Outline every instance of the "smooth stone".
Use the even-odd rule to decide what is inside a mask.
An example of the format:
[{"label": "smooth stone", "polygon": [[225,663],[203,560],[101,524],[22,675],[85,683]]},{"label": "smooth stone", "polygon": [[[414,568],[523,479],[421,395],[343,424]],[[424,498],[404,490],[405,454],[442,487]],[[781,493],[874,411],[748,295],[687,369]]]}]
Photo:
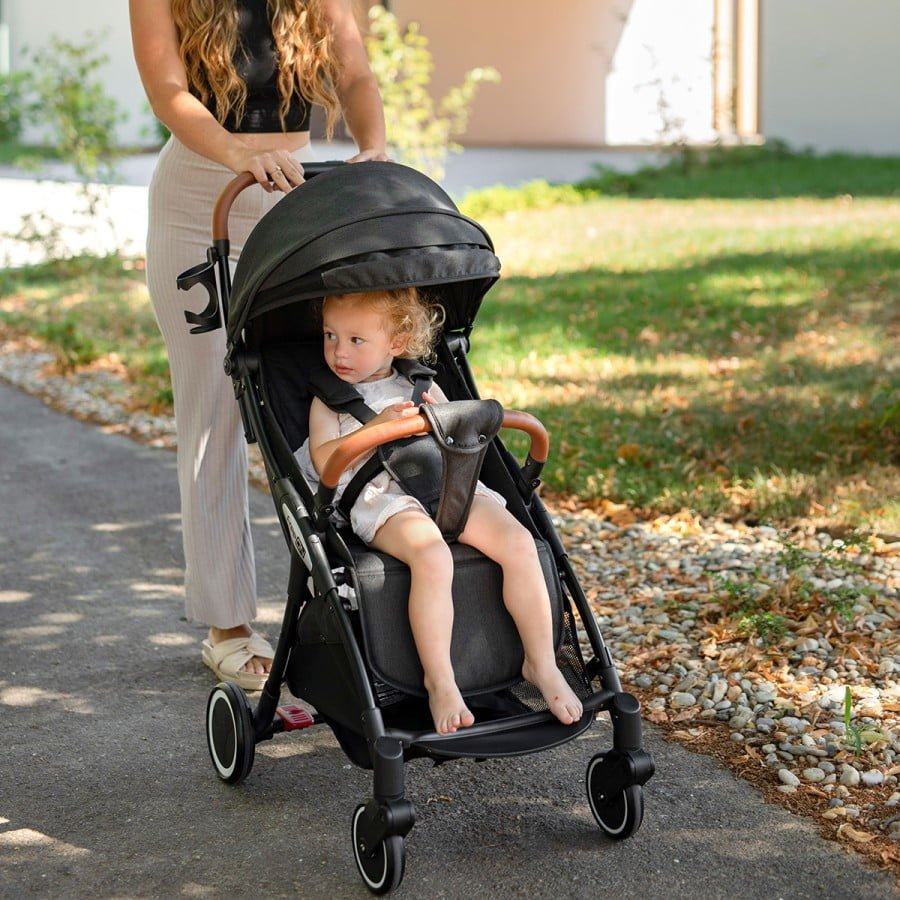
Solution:
[{"label": "smooth stone", "polygon": [[697,704],[697,699],[693,694],[685,692],[674,692],[670,698],[670,705],[677,708],[689,707]]},{"label": "smooth stone", "polygon": [[802,776],[807,782],[816,783],[823,781],[827,775],[821,768],[815,767],[803,769]]},{"label": "smooth stone", "polygon": [[791,786],[795,788],[801,784],[800,779],[792,772],[787,768],[780,768],[777,773],[780,780],[784,785]]},{"label": "smooth stone", "polygon": [[862,773],[861,778],[862,783],[870,787],[876,786],[882,784],[886,778],[880,770],[873,769],[866,772]]}]

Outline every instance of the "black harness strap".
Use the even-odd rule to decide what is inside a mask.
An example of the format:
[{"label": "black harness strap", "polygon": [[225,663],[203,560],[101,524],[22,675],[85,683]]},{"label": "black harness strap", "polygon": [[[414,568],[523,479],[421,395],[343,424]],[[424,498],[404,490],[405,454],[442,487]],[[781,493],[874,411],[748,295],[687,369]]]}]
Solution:
[{"label": "black harness strap", "polygon": [[[487,446],[496,435],[503,422],[503,408],[494,400],[472,400],[438,404],[423,403],[423,394],[431,388],[435,371],[414,360],[397,359],[394,364],[396,369],[412,382],[412,400],[433,426],[430,435],[407,438],[381,446],[352,477],[341,495],[337,508],[349,519],[352,507],[367,484],[384,470],[425,508],[447,540],[456,540],[465,527]],[[364,425],[377,415],[364,401],[355,387],[340,379],[324,364],[309,375],[309,389],[335,412],[349,414]]]},{"label": "black harness strap", "polygon": [[341,379],[323,362],[320,366],[310,372],[308,378],[309,391],[335,412],[347,412],[364,425],[375,417],[376,413],[365,403],[357,390],[350,384]]},{"label": "black harness strap", "polygon": [[[364,425],[377,415],[365,402],[354,386],[342,380],[324,363],[309,374],[309,390],[335,412],[348,414]],[[349,518],[350,510],[365,486],[378,474],[385,469],[386,456],[394,444],[381,448],[355,473],[342,493],[338,506],[345,517]],[[414,359],[399,359],[394,359],[394,368],[412,382],[412,401],[417,407],[423,403],[422,395],[432,387],[435,370]],[[417,439],[410,439],[395,444],[405,445]]]}]

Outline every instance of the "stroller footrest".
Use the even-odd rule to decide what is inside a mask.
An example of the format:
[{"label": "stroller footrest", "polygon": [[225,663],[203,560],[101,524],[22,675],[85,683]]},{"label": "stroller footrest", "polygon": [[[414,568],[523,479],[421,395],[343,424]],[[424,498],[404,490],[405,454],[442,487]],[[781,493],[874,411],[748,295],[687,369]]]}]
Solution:
[{"label": "stroller footrest", "polygon": [[315,724],[315,720],[312,714],[307,710],[302,707],[294,705],[280,706],[276,708],[275,713],[283,724],[282,731],[302,730]]},{"label": "stroller footrest", "polygon": [[414,737],[409,742],[410,749],[416,753],[434,757],[446,756],[451,758],[460,757],[489,758],[522,755],[542,751],[568,742],[587,730],[595,717],[588,711],[579,721],[570,725],[564,725],[551,716],[540,714],[540,721],[534,722],[535,716],[522,716],[520,725],[499,730],[486,728],[461,729],[451,735],[426,734]]}]

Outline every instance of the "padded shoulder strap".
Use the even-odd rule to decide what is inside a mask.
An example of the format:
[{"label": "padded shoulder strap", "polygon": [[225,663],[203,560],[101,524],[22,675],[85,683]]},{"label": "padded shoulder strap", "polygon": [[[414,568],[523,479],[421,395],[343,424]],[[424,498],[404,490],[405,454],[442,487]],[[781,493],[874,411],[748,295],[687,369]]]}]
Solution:
[{"label": "padded shoulder strap", "polygon": [[408,359],[396,358],[393,364],[397,371],[409,379],[413,385],[412,401],[418,407],[422,402],[422,394],[431,388],[436,371],[415,359]]},{"label": "padded shoulder strap", "polygon": [[363,400],[361,396],[354,386],[341,379],[324,363],[309,373],[308,380],[309,390],[331,409],[336,412],[347,412],[364,425],[377,415]]}]

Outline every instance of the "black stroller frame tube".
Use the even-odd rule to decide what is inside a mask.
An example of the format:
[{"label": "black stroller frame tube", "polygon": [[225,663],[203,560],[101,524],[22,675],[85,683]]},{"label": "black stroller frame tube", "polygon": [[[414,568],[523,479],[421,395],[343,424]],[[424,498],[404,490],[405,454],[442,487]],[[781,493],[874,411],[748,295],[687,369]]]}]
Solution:
[{"label": "black stroller frame tube", "polygon": [[291,553],[286,609],[283,617],[281,631],[270,672],[253,716],[254,733],[257,742],[273,737],[276,711],[280,698],[281,687],[291,653],[296,645],[296,623],[303,604],[301,599],[307,573],[296,552]]},{"label": "black stroller frame tube", "polygon": [[[414,822],[413,806],[403,799],[405,788],[405,775],[402,743],[395,738],[387,736],[383,722],[352,627],[330,572],[330,566],[319,534],[296,489],[288,478],[284,478],[273,462],[271,471],[273,497],[279,510],[285,505],[295,520],[286,526],[291,545],[291,565],[287,607],[275,659],[254,719],[257,735],[271,736],[271,727],[290,653],[296,643],[296,626],[302,604],[300,600],[306,578],[311,574],[341,633],[343,647],[348,654],[356,688],[365,705],[361,718],[364,733],[372,752],[374,775],[373,791],[375,803],[369,814],[360,823],[360,829],[370,837],[369,846],[376,847],[386,834],[406,834]],[[267,462],[273,458],[269,450],[269,442],[257,404],[247,403],[253,425]],[[247,392],[255,394],[255,387],[250,383]],[[294,534],[292,526],[296,526],[300,534]]]},{"label": "black stroller frame tube", "polygon": [[213,240],[213,246],[216,256],[220,289],[222,323],[227,326],[231,293],[231,275],[229,263],[230,245],[228,238]]},{"label": "black stroller frame tube", "polygon": [[585,596],[576,578],[568,555],[560,539],[549,520],[549,516],[541,500],[536,496],[532,502],[531,513],[542,535],[549,545],[561,568],[561,574],[572,594],[594,651],[597,655],[600,666],[599,673],[603,687],[616,692],[621,692],[621,684],[610,654]]},{"label": "black stroller frame tube", "polygon": [[608,708],[613,730],[614,750],[639,752],[641,759],[644,755],[642,748],[642,721],[640,715],[640,704],[634,696],[623,691],[619,676],[588,602],[575,575],[569,558],[558,535],[552,527],[546,509],[540,499],[535,497],[532,503],[532,514],[539,529],[550,545],[561,569],[560,573],[569,588],[596,656],[596,673],[603,688],[613,693]]},{"label": "black stroller frame tube", "polygon": [[381,711],[377,706],[362,656],[346,611],[337,592],[337,588],[333,586],[325,597],[330,612],[335,618],[341,631],[343,645],[348,654],[357,689],[366,707],[361,714],[363,732],[371,751],[373,767],[373,799],[366,806],[366,810],[359,823],[359,831],[364,843],[363,854],[370,856],[387,835],[406,835],[416,821],[413,804],[404,798],[405,786],[404,752],[402,742],[386,731]]},{"label": "black stroller frame tube", "polygon": [[[525,480],[531,474],[526,469],[519,477],[511,470],[514,479],[522,483],[523,495],[535,526],[549,546],[559,569],[559,573],[572,597],[595,655],[595,659],[588,672],[589,678],[598,677],[602,688],[603,699],[596,695],[591,707],[607,709],[614,729],[614,749],[638,760],[637,768],[652,773],[652,763],[643,763],[650,758],[642,749],[642,725],[639,702],[630,694],[623,692],[619,676],[586,597],[575,575],[569,557],[542,501],[534,492],[534,485]],[[475,397],[479,396],[467,356],[464,352],[453,354],[469,392]]]}]

